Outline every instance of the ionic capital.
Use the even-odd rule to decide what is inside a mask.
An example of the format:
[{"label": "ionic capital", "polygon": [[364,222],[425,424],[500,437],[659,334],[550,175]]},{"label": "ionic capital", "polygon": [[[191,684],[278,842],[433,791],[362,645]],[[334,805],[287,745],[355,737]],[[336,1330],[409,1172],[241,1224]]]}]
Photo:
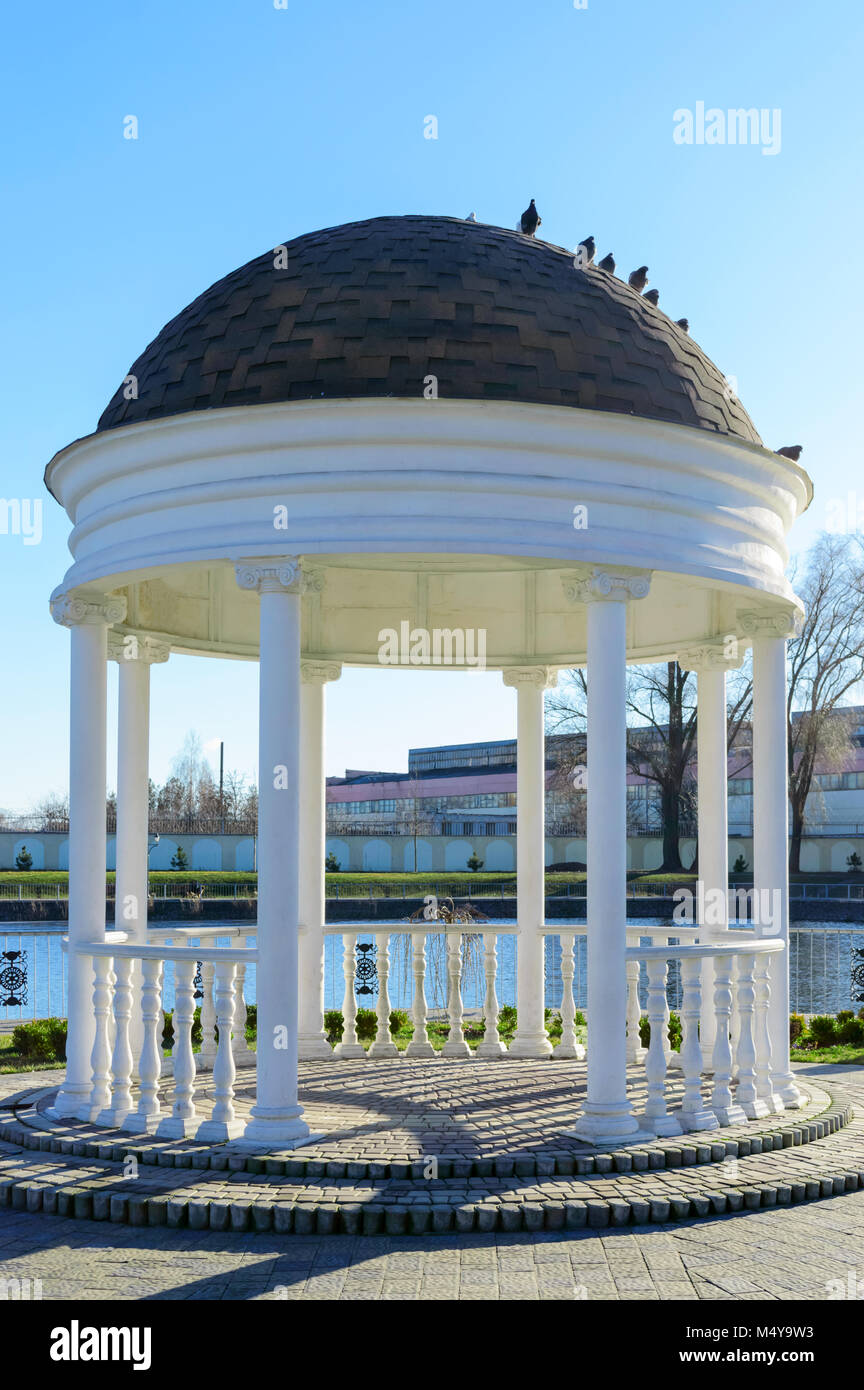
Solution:
[{"label": "ionic capital", "polygon": [[737,618],[742,632],[750,638],[793,638],[798,634],[801,618],[799,610],[789,607],[772,611],[738,611]]},{"label": "ionic capital", "polygon": [[503,668],[502,673],[503,683],[510,688],[531,688],[541,690],[557,687],[558,669],[540,666],[535,667],[523,667]]},{"label": "ionic capital", "polygon": [[253,590],[259,593],[284,593],[299,594],[304,591],[304,576],[299,558],[283,557],[271,560],[243,562],[235,564],[235,576],[240,589]]},{"label": "ionic capital", "polygon": [[651,582],[651,572],[641,571],[626,572],[594,567],[588,577],[565,578],[563,582],[566,598],[571,601],[585,604],[597,601],[610,601],[625,602],[644,598],[649,594]]},{"label": "ionic capital", "polygon": [[114,596],[93,591],[81,590],[73,592],[59,592],[52,595],[50,602],[50,611],[55,622],[70,628],[81,624],[110,626],[125,619],[127,607],[126,596]]},{"label": "ionic capital", "polygon": [[342,663],[325,661],[303,660],[301,664],[301,682],[307,684],[322,684],[340,679],[342,672]]},{"label": "ionic capital", "polygon": [[143,633],[112,631],[108,635],[108,659],[119,662],[139,662],[147,665],[168,662],[171,650],[168,642]]},{"label": "ionic capital", "polygon": [[701,644],[678,652],[677,658],[681,668],[698,673],[723,672],[738,669],[742,666],[744,657],[743,646],[733,634],[718,642]]}]

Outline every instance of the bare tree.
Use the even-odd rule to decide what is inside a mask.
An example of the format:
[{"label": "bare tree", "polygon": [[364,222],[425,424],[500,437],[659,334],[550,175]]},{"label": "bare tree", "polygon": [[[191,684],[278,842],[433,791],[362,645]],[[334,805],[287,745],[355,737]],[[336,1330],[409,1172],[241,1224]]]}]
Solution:
[{"label": "bare tree", "polygon": [[851,538],[825,534],[811,548],[796,588],[806,608],[800,635],[790,641],[788,651],[787,738],[791,819],[790,870],[800,872],[800,853],[807,804],[817,763],[826,768],[840,768],[852,750],[849,726],[841,707],[864,678],[864,567],[861,550]]}]

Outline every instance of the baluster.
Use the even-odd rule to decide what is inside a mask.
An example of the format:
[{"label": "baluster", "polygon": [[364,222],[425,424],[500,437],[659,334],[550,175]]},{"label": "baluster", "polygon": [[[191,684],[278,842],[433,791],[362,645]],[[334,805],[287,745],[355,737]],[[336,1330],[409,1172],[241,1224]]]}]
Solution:
[{"label": "baluster", "polygon": [[699,1034],[702,992],[702,957],[683,957],[680,961],[682,985],[682,1044],[680,1056],[680,1065],[683,1072],[684,1084],[680,1121],[685,1131],[717,1129],[719,1122],[713,1112],[704,1104],[702,1092],[702,1053]]},{"label": "baluster", "polygon": [[484,1011],[485,1029],[483,1039],[476,1050],[476,1056],[485,1059],[499,1058],[506,1054],[506,1046],[498,1033],[499,1005],[496,986],[497,976],[497,935],[494,930],[483,933],[485,989]]},{"label": "baluster", "polygon": [[755,1017],[754,1022],[756,1057],[756,1082],[757,1102],[766,1107],[767,1114],[782,1113],[785,1108],[782,1100],[773,1090],[771,1061],[772,1057],[769,1022],[771,954],[762,951],[756,956],[755,975]]},{"label": "baluster", "polygon": [[389,1026],[390,1005],[388,988],[389,968],[389,933],[376,933],[377,965],[379,992],[377,1007],[377,1030],[376,1037],[369,1050],[368,1056],[375,1059],[395,1058],[399,1056],[399,1051],[391,1036]]},{"label": "baluster", "polygon": [[647,960],[648,988],[648,1018],[650,1026],[650,1038],[645,1064],[645,1072],[647,1087],[647,1097],[644,1114],[645,1128],[660,1136],[676,1135],[682,1132],[678,1121],[669,1114],[666,1101],[666,1085],[667,1067],[663,1036],[664,1029],[668,1028],[667,1018],[668,1008],[666,996],[667,961],[651,957]]},{"label": "baluster", "polygon": [[335,1054],[341,1058],[366,1058],[366,1050],[358,1040],[356,1032],[356,1021],[357,1007],[355,991],[355,960],[356,934],[346,932],[343,936],[343,974],[345,985],[343,1000],[343,1032],[341,1041],[334,1048]]},{"label": "baluster", "polygon": [[143,958],[142,966],[141,1003],[143,1027],[142,1045],[138,1068],[140,1091],[137,1112],[128,1116],[123,1127],[126,1131],[143,1133],[153,1129],[162,1113],[158,1095],[158,1089],[162,1071],[162,1036],[164,1024],[162,1004],[162,960]]},{"label": "baluster", "polygon": [[442,1057],[472,1058],[472,1053],[462,1031],[463,1011],[461,992],[461,976],[462,970],[461,947],[462,935],[460,930],[447,932],[448,1014],[450,1029],[442,1051]]},{"label": "baluster", "polygon": [[714,955],[714,1002],[715,1036],[712,1064],[714,1077],[711,1106],[721,1126],[734,1125],[745,1121],[747,1117],[741,1105],[733,1100],[731,1088],[732,1054],[730,1043],[730,1028],[732,1001],[731,978],[731,956],[721,950]]},{"label": "baluster", "polygon": [[112,1087],[110,1103],[95,1117],[98,1123],[115,1127],[121,1125],[133,1108],[131,1085],[133,1065],[134,1061],[130,1043],[130,1023],[132,1004],[132,983],[133,959],[118,957],[115,963],[115,977],[113,1011],[115,1025],[113,1051],[111,1063]]},{"label": "baluster", "polygon": [[412,935],[412,963],[414,990],[412,1007],[413,1035],[404,1054],[410,1057],[436,1057],[435,1050],[428,1036],[427,1025],[427,1002],[425,994],[426,950],[426,928]]},{"label": "baluster", "polygon": [[641,1012],[639,1000],[640,964],[638,960],[628,959],[626,965],[627,989],[626,1024],[626,1060],[628,1064],[643,1063],[647,1053],[641,1042],[640,1027]]},{"label": "baluster", "polygon": [[195,961],[183,959],[175,962],[174,1045],[172,1055],[174,1067],[174,1101],[171,1115],[163,1118],[156,1133],[159,1137],[184,1138],[194,1133],[199,1122],[194,1103],[196,1066],[191,1037],[194,1018],[194,987]]},{"label": "baluster", "polygon": [[200,1003],[202,1039],[197,1061],[198,1070],[212,1070],[216,1058],[217,1048],[215,1033],[216,1021],[216,1014],[214,1002],[214,962],[201,962],[202,996]]},{"label": "baluster", "polygon": [[737,993],[738,1015],[738,1035],[734,1061],[737,1081],[736,1098],[748,1118],[760,1117],[770,1113],[766,1105],[757,1098],[755,1065],[756,1059],[754,1028],[755,995],[754,980],[755,954],[744,953],[738,956],[738,978]]},{"label": "baluster", "polygon": [[214,997],[216,1021],[219,1037],[213,1071],[213,1104],[210,1119],[203,1122],[196,1131],[196,1139],[211,1142],[221,1142],[237,1138],[242,1132],[245,1124],[236,1117],[233,1101],[236,1072],[232,1043],[232,1035],[235,1018],[235,984],[236,966],[233,961],[215,963]]},{"label": "baluster", "polygon": [[93,995],[93,1008],[95,1023],[94,1039],[91,1052],[91,1097],[82,1105],[78,1118],[85,1120],[94,1119],[109,1106],[111,1078],[111,1044],[109,1020],[112,998],[113,973],[112,958],[104,956],[93,956],[92,961],[94,974]]},{"label": "baluster", "polygon": [[247,1012],[245,993],[246,963],[241,961],[237,964],[235,994],[235,1014],[232,1038],[232,1048],[235,1066],[255,1065],[256,1054],[249,1046],[246,1038]]},{"label": "baluster", "polygon": [[561,1041],[552,1054],[553,1059],[585,1059],[585,1047],[577,1041],[574,1024],[575,1014],[575,1004],[573,985],[575,971],[574,954],[574,944],[575,938],[573,933],[560,933],[561,957],[562,999],[561,1007],[562,1031]]}]

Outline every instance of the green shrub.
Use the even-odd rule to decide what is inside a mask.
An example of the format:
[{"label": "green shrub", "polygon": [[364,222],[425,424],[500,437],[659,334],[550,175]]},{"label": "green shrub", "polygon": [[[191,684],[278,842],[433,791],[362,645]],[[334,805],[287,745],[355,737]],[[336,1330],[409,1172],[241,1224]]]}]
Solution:
[{"label": "green shrub", "polygon": [[466,1039],[471,1040],[482,1040],[485,1035],[485,1021],[481,1020],[472,1020],[467,1022],[463,1026],[463,1034]]},{"label": "green shrub", "polygon": [[793,1013],[790,1017],[790,1044],[794,1045],[801,1036],[805,1030],[805,1021],[802,1015]]},{"label": "green shrub", "polygon": [[574,1018],[574,1026],[579,1026],[583,1027],[587,1026],[585,1015],[581,1010],[576,1010]]},{"label": "green shrub", "polygon": [[[174,1045],[173,1011],[164,1011],[164,1019],[162,1041],[162,1049],[172,1049]],[[199,1005],[194,1012],[192,1030],[192,1047],[200,1046],[203,1036],[201,1022],[201,1010]]]},{"label": "green shrub", "polygon": [[498,1031],[499,1035],[505,1035],[515,1033],[517,1026],[517,1010],[515,1006],[509,1005],[502,1005],[499,1010],[498,1027]]},{"label": "green shrub", "polygon": [[67,1021],[56,1017],[17,1025],[12,1032],[12,1049],[23,1059],[34,1062],[56,1062],[65,1061]]},{"label": "green shrub", "polygon": [[[668,1030],[669,1042],[673,1051],[680,1051],[682,1043],[682,1026],[680,1017],[675,1011],[670,1011]],[[650,1045],[651,1027],[647,1016],[641,1016],[639,1024],[640,1039],[642,1046],[646,1048]]]},{"label": "green shrub", "polygon": [[246,1004],[246,1032],[254,1037],[257,1033],[257,1004]]},{"label": "green shrub", "polygon": [[561,1036],[563,1031],[563,1024],[560,1015],[555,1013],[551,1008],[544,1009],[544,1017],[547,1035],[551,1038]]},{"label": "green shrub", "polygon": [[864,1046],[864,1020],[853,1017],[849,1017],[837,1031],[838,1041],[842,1044],[856,1046]]},{"label": "green shrub", "polygon": [[362,1008],[357,1010],[356,1021],[356,1032],[359,1040],[374,1039],[377,1032],[377,1016],[375,1011],[369,1008]]},{"label": "green shrub", "polygon": [[403,1009],[391,1009],[389,1019],[389,1029],[391,1034],[410,1031],[412,1027],[407,1010]]},{"label": "green shrub", "polygon": [[837,1043],[837,1033],[835,1019],[830,1016],[824,1015],[811,1018],[809,1031],[816,1045],[821,1048],[833,1046]]},{"label": "green shrub", "polygon": [[342,1009],[331,1009],[324,1012],[324,1028],[329,1042],[334,1045],[342,1039],[344,1032],[344,1022]]},{"label": "green shrub", "polygon": [[854,1011],[850,1010],[844,1010],[838,1012],[836,1016],[836,1023],[839,1028],[850,1021],[854,1019]]}]

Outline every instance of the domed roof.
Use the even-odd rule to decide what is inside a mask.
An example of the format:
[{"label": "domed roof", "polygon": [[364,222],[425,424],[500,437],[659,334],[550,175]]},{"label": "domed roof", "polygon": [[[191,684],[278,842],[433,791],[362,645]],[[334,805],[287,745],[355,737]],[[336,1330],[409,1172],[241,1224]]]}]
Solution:
[{"label": "domed roof", "polygon": [[622,413],[710,430],[757,444],[761,442],[749,417],[727,389],[722,374],[684,331],[617,277],[595,268],[575,269],[571,252],[502,228],[445,217],[378,217],[306,234],[290,242],[281,258],[271,249],[214,284],[167,324],[129,370],[137,379],[137,398],[127,400],[120,386],[99,421],[99,431],[181,413],[241,405],[357,397],[423,397],[424,377],[435,376],[439,398],[536,403]]}]

